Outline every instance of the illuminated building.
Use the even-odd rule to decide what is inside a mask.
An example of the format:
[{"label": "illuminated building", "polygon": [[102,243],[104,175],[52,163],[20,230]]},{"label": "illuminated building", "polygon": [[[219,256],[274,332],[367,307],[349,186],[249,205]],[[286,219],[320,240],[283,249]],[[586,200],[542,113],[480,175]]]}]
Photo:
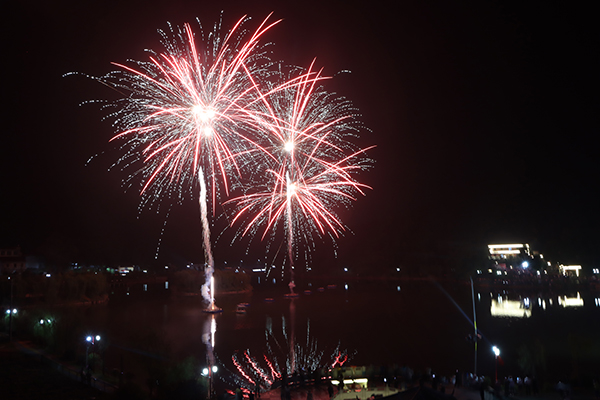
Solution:
[{"label": "illuminated building", "polygon": [[534,257],[528,244],[488,244],[488,259],[493,262],[495,268],[503,270],[512,269],[519,267],[526,271],[532,264]]},{"label": "illuminated building", "polygon": [[563,264],[559,265],[559,269],[561,274],[567,276],[572,273],[574,272],[577,277],[579,277],[580,273],[581,268],[582,269],[581,265],[561,265]]},{"label": "illuminated building", "polygon": [[23,272],[26,268],[26,259],[22,252],[20,247],[16,247],[12,248],[4,248],[0,249],[0,269],[1,273],[6,274],[18,273]]}]

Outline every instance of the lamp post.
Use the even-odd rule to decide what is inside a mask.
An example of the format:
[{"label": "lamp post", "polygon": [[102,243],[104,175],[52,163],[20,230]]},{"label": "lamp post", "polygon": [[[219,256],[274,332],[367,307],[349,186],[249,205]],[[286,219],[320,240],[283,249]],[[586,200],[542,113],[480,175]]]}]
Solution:
[{"label": "lamp post", "polygon": [[8,279],[10,280],[10,308],[7,312],[9,313],[9,342],[12,342],[12,313],[16,314],[17,310],[13,308],[13,281],[9,275]]},{"label": "lamp post", "polygon": [[470,277],[472,297],[473,312],[473,316],[474,338],[474,375],[477,376],[477,357],[478,337],[478,332],[477,325],[476,312],[474,292],[474,286],[472,277]]},{"label": "lamp post", "polygon": [[495,355],[495,381],[498,382],[498,358],[500,354],[500,350],[497,346],[493,346],[492,349]]},{"label": "lamp post", "polygon": [[94,346],[96,341],[100,341],[101,339],[100,335],[88,335],[85,340],[88,344],[86,347],[86,364],[85,368],[86,372],[87,373],[89,366],[89,356],[88,358],[89,350],[90,346]]},{"label": "lamp post", "polygon": [[202,373],[203,376],[207,377],[208,383],[208,399],[211,399],[213,396],[213,374],[214,374],[218,371],[218,367],[215,365],[209,365],[209,367],[207,367],[203,368]]},{"label": "lamp post", "polygon": [[16,315],[18,311],[17,310],[16,308],[12,308],[12,304],[11,303],[11,308],[7,310],[6,309],[6,314],[8,314],[9,318],[9,341],[12,342],[12,325],[13,315]]}]

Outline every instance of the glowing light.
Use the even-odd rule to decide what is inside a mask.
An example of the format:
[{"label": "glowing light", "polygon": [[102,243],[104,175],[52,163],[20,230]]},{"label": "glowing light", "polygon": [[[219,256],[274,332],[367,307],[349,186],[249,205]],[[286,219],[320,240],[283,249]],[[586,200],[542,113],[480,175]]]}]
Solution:
[{"label": "glowing light", "polygon": [[493,346],[492,349],[492,350],[496,357],[498,357],[500,354],[500,350],[497,346]]},{"label": "glowing light", "polygon": [[495,249],[514,248],[522,248],[525,246],[522,244],[500,244],[498,245],[488,245],[488,248],[491,249]]},{"label": "glowing light", "polygon": [[216,114],[214,110],[213,109],[209,107],[205,107],[201,105],[194,105],[192,108],[192,112],[197,119],[201,122],[203,123],[207,123],[213,120]]}]

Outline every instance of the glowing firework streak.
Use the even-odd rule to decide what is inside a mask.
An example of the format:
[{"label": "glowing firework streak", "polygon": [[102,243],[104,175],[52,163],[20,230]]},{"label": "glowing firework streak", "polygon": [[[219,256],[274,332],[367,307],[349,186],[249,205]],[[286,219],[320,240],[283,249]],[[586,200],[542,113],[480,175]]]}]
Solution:
[{"label": "glowing firework streak", "polygon": [[272,381],[257,364],[254,359],[252,359],[249,355],[248,351],[244,353],[248,362],[255,372],[265,381],[271,386],[273,382]]},{"label": "glowing firework streak", "polygon": [[208,220],[207,211],[206,190],[206,186],[202,169],[200,168],[199,176],[200,186],[200,196],[199,200],[201,212],[201,217],[203,232],[203,246],[205,253],[205,258],[207,265],[205,272],[206,274],[206,282],[202,289],[204,298],[208,298],[205,292],[209,283],[210,285],[210,295],[209,300],[211,309],[215,307],[214,302],[214,279],[213,275],[214,269],[214,263],[211,246],[210,237],[210,230]]},{"label": "glowing firework streak", "polygon": [[348,355],[346,354],[344,354],[344,356],[343,360],[340,361],[341,356],[342,358],[342,353],[340,352],[338,352],[338,354],[333,362],[333,363],[330,368],[332,368],[332,369],[339,363],[340,366],[344,366],[343,365],[348,359]]},{"label": "glowing firework streak", "polygon": [[275,369],[272,363],[267,357],[268,356],[264,355],[264,358],[269,368],[273,380],[281,378],[281,374],[276,370]]},{"label": "glowing firework streak", "polygon": [[255,385],[255,383],[246,373],[243,369],[243,368],[236,358],[234,355],[232,358],[233,363],[241,374],[251,385]]}]

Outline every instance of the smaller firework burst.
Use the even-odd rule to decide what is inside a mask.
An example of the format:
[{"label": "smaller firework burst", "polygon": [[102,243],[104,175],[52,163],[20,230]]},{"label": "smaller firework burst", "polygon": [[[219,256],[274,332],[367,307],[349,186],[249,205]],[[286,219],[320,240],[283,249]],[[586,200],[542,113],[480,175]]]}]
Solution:
[{"label": "smaller firework burst", "polygon": [[261,173],[255,174],[256,180],[243,187],[244,194],[229,200],[224,204],[233,205],[231,225],[240,225],[236,238],[246,236],[275,239],[279,231],[286,237],[288,261],[293,275],[293,265],[300,249],[307,250],[303,259],[307,260],[316,240],[329,236],[334,243],[346,229],[336,211],[340,207],[346,207],[369,187],[356,180],[357,173],[370,166],[371,160],[366,157],[366,149],[359,149],[351,140],[363,127],[357,118],[357,111],[348,100],[325,91],[319,84],[325,78],[311,66],[309,69],[295,77],[288,77],[280,85],[273,85],[254,106],[258,108],[254,115],[259,116],[264,130],[269,133],[269,144],[263,146],[271,155],[262,166]]}]

